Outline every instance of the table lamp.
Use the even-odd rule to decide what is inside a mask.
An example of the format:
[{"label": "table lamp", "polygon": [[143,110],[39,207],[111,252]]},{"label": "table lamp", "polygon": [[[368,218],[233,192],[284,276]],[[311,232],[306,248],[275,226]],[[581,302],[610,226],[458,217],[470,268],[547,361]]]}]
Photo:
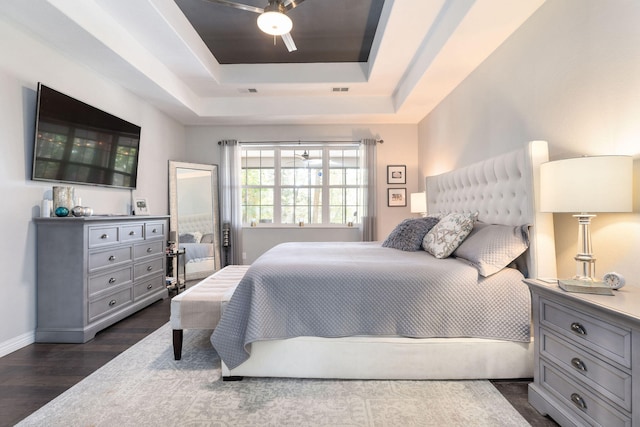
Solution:
[{"label": "table lamp", "polygon": [[596,259],[593,255],[590,228],[591,219],[595,217],[594,213],[609,212],[630,212],[632,208],[632,183],[633,159],[629,156],[615,156],[611,155],[574,158],[543,163],[540,169],[540,203],[542,212],[573,213],[579,224],[578,239],[578,252],[575,256],[577,271],[572,280],[587,283],[596,282],[595,273],[595,263]]},{"label": "table lamp", "polygon": [[410,204],[410,209],[411,213],[419,213],[423,216],[426,216],[427,211],[426,194],[425,192],[420,192],[418,193],[411,193]]}]

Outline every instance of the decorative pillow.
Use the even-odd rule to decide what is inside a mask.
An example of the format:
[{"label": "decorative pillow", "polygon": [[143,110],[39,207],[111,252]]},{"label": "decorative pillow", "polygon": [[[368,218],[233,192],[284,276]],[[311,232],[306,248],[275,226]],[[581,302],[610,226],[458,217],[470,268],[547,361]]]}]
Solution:
[{"label": "decorative pillow", "polygon": [[424,237],[422,244],[423,248],[437,258],[445,258],[451,255],[472,230],[477,214],[463,213],[450,213],[443,217]]},{"label": "decorative pillow", "polygon": [[480,276],[487,277],[499,271],[510,264],[529,247],[529,225],[516,226],[476,223],[472,231],[452,255],[467,261],[478,269]]},{"label": "decorative pillow", "polygon": [[202,233],[198,232],[193,232],[189,233],[186,233],[180,234],[179,239],[179,243],[200,243],[200,241],[202,237]]},{"label": "decorative pillow", "polygon": [[211,233],[206,233],[208,234],[204,234],[200,240],[200,243],[214,243],[214,235]]},{"label": "decorative pillow", "polygon": [[432,217],[426,217],[422,218],[412,218],[406,219],[397,225],[382,244],[382,246],[406,251],[416,251],[420,250],[423,238],[430,229],[438,223],[438,218]]}]

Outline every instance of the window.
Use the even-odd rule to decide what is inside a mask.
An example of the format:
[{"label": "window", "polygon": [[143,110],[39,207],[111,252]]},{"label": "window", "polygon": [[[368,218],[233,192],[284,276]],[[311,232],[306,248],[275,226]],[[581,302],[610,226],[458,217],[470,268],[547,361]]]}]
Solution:
[{"label": "window", "polygon": [[254,145],[242,147],[242,207],[243,223],[269,223],[289,225],[302,223],[309,224],[339,225],[357,222],[358,203],[361,197],[359,158],[359,147],[355,145],[340,146],[328,145],[322,146],[258,146]]}]

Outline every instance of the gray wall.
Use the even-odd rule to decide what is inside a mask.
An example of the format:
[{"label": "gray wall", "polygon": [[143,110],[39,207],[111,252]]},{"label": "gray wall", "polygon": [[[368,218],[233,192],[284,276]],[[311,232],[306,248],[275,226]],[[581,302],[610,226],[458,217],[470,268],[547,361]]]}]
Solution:
[{"label": "gray wall", "polygon": [[[20,30],[4,22],[0,17],[0,128],[0,138],[3,154],[0,158],[0,179],[2,202],[0,213],[3,241],[0,247],[0,268],[5,278],[0,285],[3,297],[0,301],[0,356],[33,342],[36,323],[36,289],[35,228],[31,218],[40,215],[40,202],[45,197],[51,198],[51,184],[30,180],[35,117],[36,89],[39,81],[62,92],[137,124],[142,127],[138,188],[133,195],[148,198],[151,214],[168,214],[168,159],[177,157],[184,147],[184,127],[141,100],[80,64],[73,63]],[[130,191],[88,186],[75,186],[76,192],[82,199],[84,205],[92,207],[97,214],[115,213],[122,214],[129,213],[132,195]]]},{"label": "gray wall", "polygon": [[[593,242],[597,263],[597,272],[618,271],[635,282],[640,273],[637,255],[640,251],[640,134],[640,2],[629,0],[549,0],[537,12],[427,117],[419,125],[420,175],[425,176],[513,149],[530,140],[545,140],[549,142],[551,160],[582,155],[615,154],[634,155],[635,206],[633,214],[600,214],[593,220]],[[566,278],[575,274],[574,256],[577,250],[577,221],[568,214],[554,214],[559,275]]]}]

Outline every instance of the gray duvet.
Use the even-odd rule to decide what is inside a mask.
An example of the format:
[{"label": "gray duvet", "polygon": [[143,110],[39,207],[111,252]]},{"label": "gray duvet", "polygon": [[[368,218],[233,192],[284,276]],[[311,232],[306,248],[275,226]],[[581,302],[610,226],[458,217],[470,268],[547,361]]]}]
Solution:
[{"label": "gray duvet", "polygon": [[376,335],[424,338],[433,337],[465,337],[490,338],[526,342],[530,341],[530,296],[520,271],[508,268],[487,278],[480,278],[476,269],[455,258],[437,259],[424,251],[408,252],[382,247],[379,242],[356,242],[316,243],[285,243],[272,248],[253,263],[238,286],[211,338],[211,342],[227,366],[232,370],[250,356],[250,344],[255,341],[291,338],[301,336],[340,337],[358,335]]}]

